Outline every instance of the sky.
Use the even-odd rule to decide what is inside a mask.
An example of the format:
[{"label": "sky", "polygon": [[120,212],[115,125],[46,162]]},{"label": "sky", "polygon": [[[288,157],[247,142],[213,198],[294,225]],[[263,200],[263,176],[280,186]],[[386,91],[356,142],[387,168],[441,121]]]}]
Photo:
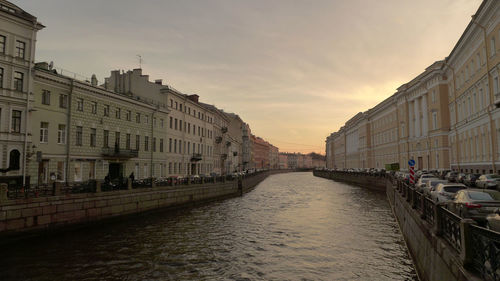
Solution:
[{"label": "sky", "polygon": [[279,147],[280,151],[325,154],[325,137],[337,130],[356,113],[367,110],[394,93],[399,86],[411,80],[435,61],[444,59],[449,54],[480,4],[480,0],[288,0],[105,0],[10,0],[15,4],[37,17],[46,27],[37,34],[36,61],[54,61],[54,66],[88,77],[95,73],[101,84],[111,70],[122,69],[126,71],[139,67],[138,54],[142,57],[143,74],[148,74],[151,80],[160,79],[185,94],[198,94],[202,102],[212,104],[228,112],[234,112],[250,125],[252,132]]}]

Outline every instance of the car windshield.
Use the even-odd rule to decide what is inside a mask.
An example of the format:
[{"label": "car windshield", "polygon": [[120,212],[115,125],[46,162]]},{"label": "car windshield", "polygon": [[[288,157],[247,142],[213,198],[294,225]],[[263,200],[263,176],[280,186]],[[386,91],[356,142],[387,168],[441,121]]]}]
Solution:
[{"label": "car windshield", "polygon": [[473,200],[483,200],[490,201],[494,199],[487,193],[483,192],[482,192],[469,192],[469,198]]},{"label": "car windshield", "polygon": [[432,187],[435,187],[437,184],[447,182],[445,181],[431,181],[430,184]]},{"label": "car windshield", "polygon": [[446,186],[448,187],[444,187],[444,191],[450,193],[455,193],[460,190],[464,189],[466,187],[460,186]]},{"label": "car windshield", "polygon": [[490,178],[496,179],[500,179],[500,175],[491,175]]}]

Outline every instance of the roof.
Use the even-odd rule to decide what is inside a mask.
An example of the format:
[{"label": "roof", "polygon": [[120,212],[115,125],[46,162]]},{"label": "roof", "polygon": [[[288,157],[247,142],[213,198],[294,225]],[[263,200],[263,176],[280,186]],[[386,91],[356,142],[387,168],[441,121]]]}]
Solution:
[{"label": "roof", "polygon": [[44,27],[41,23],[38,22],[36,17],[30,14],[16,5],[8,1],[2,0],[0,0],[0,12],[9,14],[21,19],[25,20],[37,25],[38,28],[40,29]]}]

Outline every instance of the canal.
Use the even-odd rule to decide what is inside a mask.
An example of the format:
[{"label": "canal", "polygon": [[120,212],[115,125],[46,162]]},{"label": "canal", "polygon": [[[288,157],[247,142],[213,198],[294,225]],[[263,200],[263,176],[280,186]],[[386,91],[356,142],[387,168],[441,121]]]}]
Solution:
[{"label": "canal", "polygon": [[310,172],[281,174],[270,176],[252,191],[244,196],[188,209],[156,213],[138,217],[128,217],[122,221],[34,239],[24,240],[0,247],[0,280],[416,280],[416,275],[398,228],[384,194],[349,185],[315,177]]}]

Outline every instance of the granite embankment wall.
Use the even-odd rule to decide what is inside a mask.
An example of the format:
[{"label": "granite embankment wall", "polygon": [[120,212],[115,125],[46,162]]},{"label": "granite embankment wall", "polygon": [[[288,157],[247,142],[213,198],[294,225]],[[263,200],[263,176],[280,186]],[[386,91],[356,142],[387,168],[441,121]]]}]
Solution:
[{"label": "granite embankment wall", "polygon": [[34,234],[48,230],[54,230],[65,226],[82,224],[120,216],[145,212],[163,208],[178,208],[241,195],[252,190],[262,181],[270,175],[289,171],[276,170],[261,173],[244,178],[239,184],[238,180],[213,183],[208,183],[185,186],[158,187],[138,189],[91,193],[73,194],[35,198],[7,199],[5,193],[0,200],[0,238],[20,237],[24,234]]},{"label": "granite embankment wall", "polygon": [[365,173],[348,172],[338,171],[334,172],[318,170],[316,170],[312,173],[316,176],[334,180],[335,181],[345,182],[362,186],[371,189],[381,191],[385,191],[386,186],[385,185],[385,176],[377,174],[369,175]]},{"label": "granite embankment wall", "polygon": [[[346,172],[315,171],[314,175],[320,177],[348,182],[363,186],[370,188],[384,186],[385,191],[395,217],[399,225],[408,249],[413,261],[420,280],[427,281],[439,281],[454,280],[458,281],[471,280],[482,280],[476,275],[464,268],[464,251],[459,252],[450,245],[443,237],[443,222],[440,215],[436,212],[437,208],[430,209],[432,213],[427,215],[427,219],[423,218],[421,210],[425,208],[422,196],[418,202],[408,195],[408,192],[401,192],[389,177],[381,176],[375,177],[371,175],[360,173],[355,173],[351,176],[346,175]],[[465,248],[469,242],[465,241],[464,228],[463,223],[458,228],[458,232],[463,234],[458,234],[458,243]],[[432,215],[433,223],[429,224],[428,222]],[[378,182],[376,185],[374,181]]]}]

